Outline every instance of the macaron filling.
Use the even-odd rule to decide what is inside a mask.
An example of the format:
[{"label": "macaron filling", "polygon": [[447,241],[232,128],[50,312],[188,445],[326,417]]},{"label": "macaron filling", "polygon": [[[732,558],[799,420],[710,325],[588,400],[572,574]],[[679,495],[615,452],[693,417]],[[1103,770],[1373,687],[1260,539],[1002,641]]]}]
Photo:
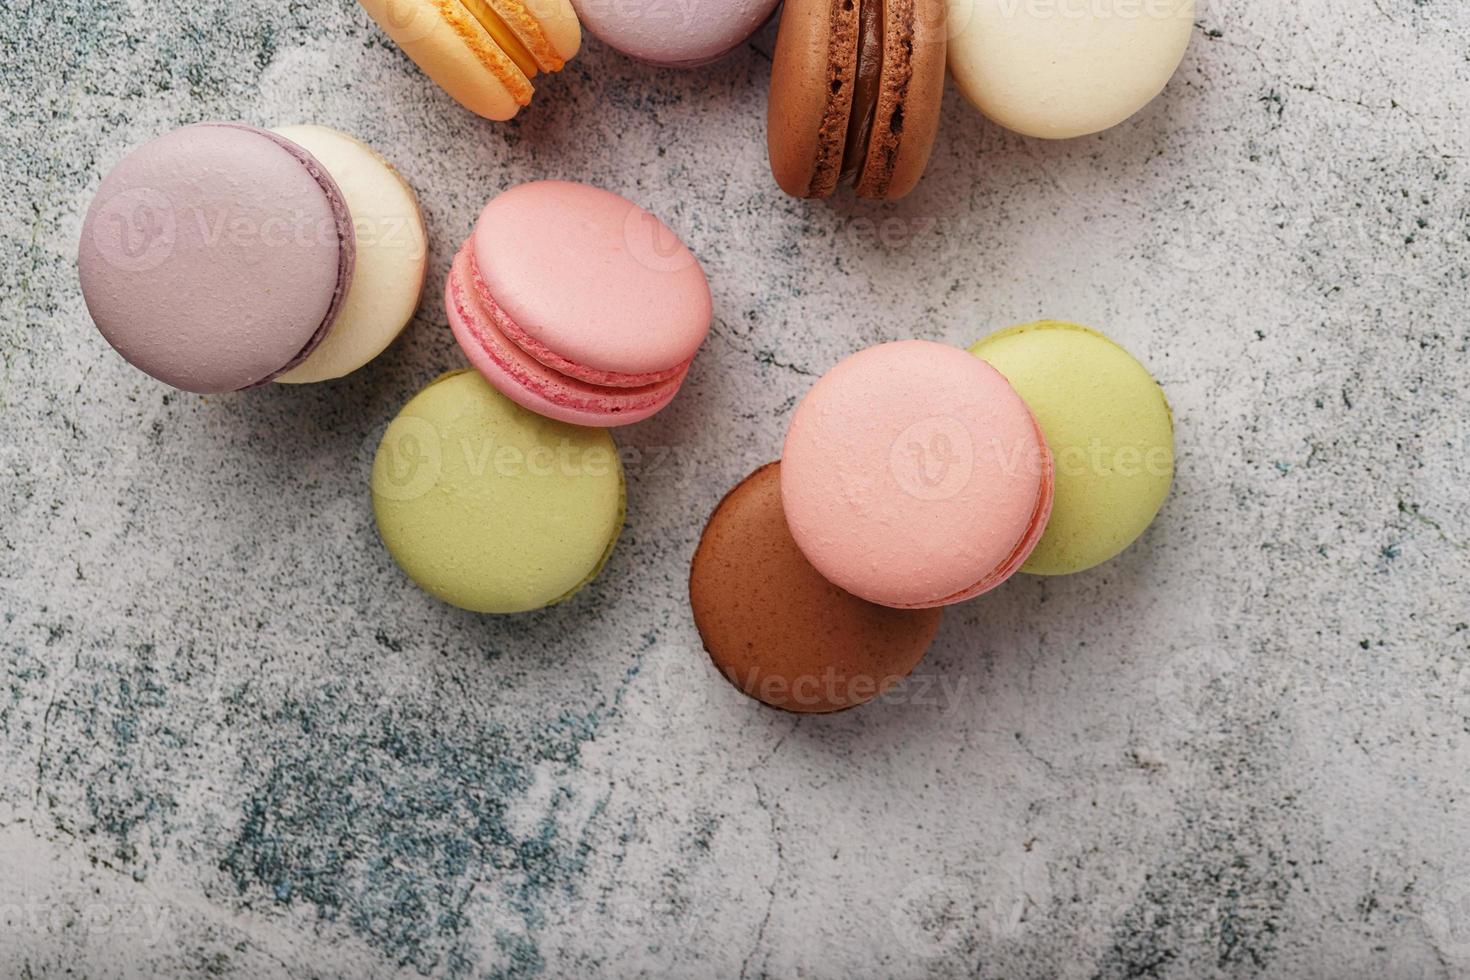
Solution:
[{"label": "macaron filling", "polygon": [[[475,266],[472,246],[468,243],[457,255],[448,280],[447,299],[452,329],[468,353],[481,355],[509,381],[561,407],[587,413],[633,415],[661,407],[676,394],[692,362],[692,358],[676,368],[649,376],[625,375],[609,372],[595,372],[554,356],[541,345],[533,343],[489,293]],[[523,346],[518,338],[541,350],[542,356]],[[559,364],[577,368],[577,373],[561,370]],[[654,380],[631,384],[644,376]],[[601,383],[588,377],[610,379]]]},{"label": "macaron filling", "polygon": [[302,364],[326,337],[334,325],[344,305],[355,271],[356,241],[354,225],[344,196],[336,182],[321,164],[301,146],[273,132],[237,123],[219,123],[214,125],[236,129],[267,138],[297,159],[322,189],[333,214],[338,245],[338,273],[337,284],[322,322],[303,348],[286,364],[276,371],[241,390],[261,387]]},{"label": "macaron filling", "polygon": [[518,325],[514,320],[497,302],[480,272],[471,246],[467,245],[465,249],[469,254],[469,271],[477,294],[499,333],[511,341],[521,350],[552,370],[592,385],[617,388],[635,388],[644,387],[684,376],[692,363],[691,358],[671,368],[656,372],[628,373],[600,370],[579,364],[557,353]]},{"label": "macaron filling", "polygon": [[884,57],[884,0],[861,0],[856,66],[852,100],[839,180],[844,183],[855,181],[861,173],[867,157],[878,106]]},{"label": "macaron filling", "polygon": [[559,71],[566,63],[547,37],[540,24],[529,9],[517,3],[506,4],[503,0],[459,0],[528,79],[534,78],[539,70]]}]

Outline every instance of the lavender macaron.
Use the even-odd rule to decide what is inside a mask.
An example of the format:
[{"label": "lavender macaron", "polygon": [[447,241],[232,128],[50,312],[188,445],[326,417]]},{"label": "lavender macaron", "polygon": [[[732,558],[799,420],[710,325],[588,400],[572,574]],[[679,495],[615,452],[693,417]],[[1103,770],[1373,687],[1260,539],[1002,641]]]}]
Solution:
[{"label": "lavender macaron", "polygon": [[646,0],[572,0],[584,27],[608,45],[636,59],[666,67],[695,67],[718,59],[744,42],[769,19],[779,0],[691,0],[679,3],[651,3]]},{"label": "lavender macaron", "polygon": [[186,127],[146,143],[121,160],[104,179],[84,222],[78,256],[79,278],[88,310],[104,338],[132,365],[175,388],[200,393],[232,392],[267,382],[304,361],[326,335],[344,301],[353,276],[357,241],[345,200],[335,181],[306,151],[281,136],[243,125],[210,123]]}]

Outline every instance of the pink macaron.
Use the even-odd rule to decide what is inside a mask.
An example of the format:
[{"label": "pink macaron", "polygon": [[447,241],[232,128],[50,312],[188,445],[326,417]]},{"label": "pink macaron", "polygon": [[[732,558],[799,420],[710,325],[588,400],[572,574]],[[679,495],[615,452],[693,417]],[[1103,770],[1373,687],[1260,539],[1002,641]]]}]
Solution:
[{"label": "pink macaron", "polygon": [[108,342],[133,365],[176,388],[199,393],[231,392],[265,383],[302,363],[333,327],[352,281],[356,254],[354,227],[342,192],[327,170],[301,146],[277,134],[233,122],[187,126],[145,144],[120,161],[104,179],[84,221],[78,255],[81,288],[94,322]]},{"label": "pink macaron", "polygon": [[1044,532],[1053,498],[1053,463],[1043,436],[1030,410],[1001,374],[961,349],[915,339],[881,345],[848,357],[820,379],[797,407],[785,443],[781,472],[782,502],[794,539],[809,561],[834,584],[869,601],[897,608],[928,608],[956,603],[991,590],[1018,571]]},{"label": "pink macaron", "polygon": [[572,0],[583,25],[606,44],[634,58],[660,66],[681,68],[696,67],[718,59],[742,44],[769,19],[779,0],[684,0],[678,3],[661,3],[644,0]]},{"label": "pink macaron", "polygon": [[520,185],[491,200],[455,259],[446,284],[446,307],[451,328],[469,360],[493,386],[521,406],[547,417],[579,425],[609,427],[639,422],[661,410],[677,393],[712,321],[712,299],[704,271],[684,243],[656,217],[616,194],[575,182],[545,181]]}]

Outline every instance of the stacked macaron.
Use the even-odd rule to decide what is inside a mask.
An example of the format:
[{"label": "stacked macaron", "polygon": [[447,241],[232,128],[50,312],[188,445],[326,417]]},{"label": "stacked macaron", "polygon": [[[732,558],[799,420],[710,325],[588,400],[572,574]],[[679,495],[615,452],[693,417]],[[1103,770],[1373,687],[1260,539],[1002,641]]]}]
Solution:
[{"label": "stacked macaron", "polygon": [[423,287],[427,258],[426,235],[414,194],[387,162],[367,146],[343,134],[319,127],[291,127],[273,132],[235,123],[211,123],[186,127],[142,145],[117,164],[102,182],[84,221],[78,257],[82,292],[95,324],[110,344],[136,367],[174,387],[198,393],[224,393],[272,382],[326,381],[353,372],[384,350],[410,321]]},{"label": "stacked macaron", "polygon": [[1004,330],[967,351],[927,341],[901,341],[863,350],[840,363],[819,380],[794,411],[780,463],[759,470],[731,493],[711,517],[692,564],[690,590],[695,623],[715,666],[743,692],[773,706],[800,712],[840,711],[880,695],[914,668],[937,630],[939,609],[992,591],[1021,570],[1046,575],[1080,572],[1115,556],[1140,536],[1163,505],[1173,474],[1172,419],[1160,388],[1137,361],[1099,333],[1073,324],[1045,322]]},{"label": "stacked macaron", "polygon": [[[406,407],[383,437],[371,490],[382,537],[393,557],[424,590],[471,611],[503,613],[543,608],[573,594],[602,568],[621,529],[625,492],[620,459],[607,429],[647,419],[674,399],[712,322],[712,300],[705,274],[688,247],[658,218],[611,192],[568,182],[535,182],[508,190],[489,203],[453,264],[444,288],[446,316],[473,370],[436,380]],[[99,332],[128,362],[175,388],[206,394],[240,391],[267,383],[321,381],[349,374],[382,352],[411,320],[422,290],[428,249],[414,193],[379,155],[351,137],[313,125],[268,131],[223,122],[186,127],[135,149],[106,176],[84,222],[78,264],[83,294]]]},{"label": "stacked macaron", "polygon": [[464,354],[475,370],[439,379],[410,402],[383,437],[371,483],[378,526],[390,553],[417,584],[450,604],[480,612],[524,612],[570,597],[601,570],[621,529],[625,488],[619,455],[606,429],[642,421],[666,407],[678,391],[712,323],[712,300],[705,273],[685,244],[661,220],[619,195],[583,184],[543,181],[513,187],[489,202],[454,261],[443,290],[446,316]]},{"label": "stacked macaron", "polygon": [[578,425],[617,426],[643,420],[666,406],[679,389],[712,321],[711,295],[703,269],[684,243],[656,217],[616,194],[583,184],[544,180],[515,187],[490,202],[456,258],[446,285],[445,304],[451,328],[470,362],[503,394],[532,411]]}]

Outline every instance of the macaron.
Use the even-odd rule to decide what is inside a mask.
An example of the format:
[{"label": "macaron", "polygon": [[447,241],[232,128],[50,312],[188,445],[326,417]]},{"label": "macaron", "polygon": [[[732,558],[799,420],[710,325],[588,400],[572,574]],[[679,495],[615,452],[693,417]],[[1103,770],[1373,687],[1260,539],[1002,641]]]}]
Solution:
[{"label": "macaron", "polygon": [[1055,459],[1055,495],[1050,523],[1022,570],[1041,575],[1065,575],[1090,569],[1117,556],[1139,538],[1158,514],[1170,490],[1174,472],[1173,418],[1163,391],[1144,366],[1120,346],[1096,331],[1074,323],[1043,321],[1006,329],[977,342],[970,350],[1006,377],[1034,412]]},{"label": "macaron", "polygon": [[769,19],[780,0],[685,0],[679,3],[633,2],[626,0],[571,0],[585,28],[611,47],[638,60],[665,67],[684,68],[700,66],[723,57],[744,42]]},{"label": "macaron", "polygon": [[826,713],[847,709],[874,699],[908,675],[923,656],[938,630],[941,609],[895,609],[871,603],[843,591],[814,569],[793,540],[781,503],[781,464],[773,463],[756,470],[725,497],[708,522],[693,560],[690,579],[690,598],[695,622],[704,645],[716,668],[742,692],[771,706],[799,713]]},{"label": "macaron", "polygon": [[869,348],[842,361],[819,380],[797,406],[785,442],[780,478],[784,508],[795,542],[812,565],[835,585],[869,601],[897,608],[928,608],[960,602],[995,588],[1020,569],[1040,539],[1052,506],[1053,466],[1042,432],[1025,402],[998,371],[959,348],[912,339]]},{"label": "macaron", "polygon": [[372,499],[380,536],[398,565],[424,590],[450,604],[475,612],[508,614],[536,610],[568,599],[601,572],[620,534],[625,510],[624,476],[616,447],[607,431],[573,426],[529,413],[494,390],[471,370],[443,375],[413,398],[389,426],[377,451],[372,474]]},{"label": "macaron", "polygon": [[948,0],[950,21],[949,68],[961,93],[994,122],[1025,135],[1055,139],[1078,137],[1108,129],[1136,113],[1161,92],[1182,61],[1194,27],[1195,0],[1090,0],[1086,3],[1018,3],[1014,0]]},{"label": "macaron", "polygon": [[326,168],[342,192],[353,222],[356,251],[354,275],[336,324],[304,362],[274,380],[283,383],[306,383],[330,380],[348,375],[378,357],[399,335],[414,315],[423,291],[427,268],[428,248],[426,229],[415,193],[389,162],[372,148],[346,134],[322,126],[300,125],[278,128],[275,132],[304,148]]},{"label": "macaron", "polygon": [[843,182],[851,182],[860,197],[897,200],[913,190],[927,165],[939,125],[946,59],[945,9],[942,0],[787,0],[783,9],[773,64],[768,103],[768,150],[772,172],[784,192],[800,198],[826,198]]},{"label": "macaron", "polygon": [[275,379],[320,380],[354,371],[381,351],[410,320],[425,278],[426,239],[413,194],[383,159],[350,137],[317,127],[292,128],[285,135],[235,123],[205,123],[174,131],[133,150],[105,176],[84,220],[78,254],[80,284],[88,310],[103,337],[130,363],[165,383],[190,392],[219,393],[247,389]]},{"label": "macaron", "polygon": [[557,72],[577,53],[581,42],[580,24],[569,0],[358,0],[368,13],[408,56],[447,93],[470,111],[493,120],[508,120],[531,101],[535,88],[532,81],[539,72]]},{"label": "macaron", "polygon": [[455,260],[446,283],[446,307],[452,331],[471,363],[503,394],[531,411],[572,424],[607,427],[634,423],[662,410],[677,393],[712,322],[712,299],[704,271],[684,243],[656,217],[616,194],[576,182],[544,181],[519,185],[491,200]]}]

